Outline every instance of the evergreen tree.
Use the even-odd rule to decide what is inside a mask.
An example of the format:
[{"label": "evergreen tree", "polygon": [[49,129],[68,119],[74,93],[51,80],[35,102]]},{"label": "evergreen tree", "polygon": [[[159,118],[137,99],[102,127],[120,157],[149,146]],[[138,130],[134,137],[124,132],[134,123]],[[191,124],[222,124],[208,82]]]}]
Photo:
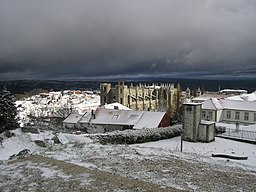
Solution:
[{"label": "evergreen tree", "polygon": [[17,110],[15,104],[15,98],[5,87],[0,93],[0,133],[6,130],[8,130],[13,129],[18,127],[17,118]]}]

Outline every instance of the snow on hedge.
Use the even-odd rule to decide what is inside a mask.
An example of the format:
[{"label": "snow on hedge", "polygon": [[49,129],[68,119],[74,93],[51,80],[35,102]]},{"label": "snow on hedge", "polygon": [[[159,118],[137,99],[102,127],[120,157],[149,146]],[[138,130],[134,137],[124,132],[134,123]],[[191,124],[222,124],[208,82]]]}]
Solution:
[{"label": "snow on hedge", "polygon": [[132,130],[116,131],[103,134],[99,134],[97,135],[97,139],[103,144],[111,143],[112,144],[127,144],[142,143],[152,141],[157,141],[159,140],[171,138],[180,135],[181,129],[182,129],[182,125],[175,125],[175,126],[164,128],[143,129],[141,130]]}]

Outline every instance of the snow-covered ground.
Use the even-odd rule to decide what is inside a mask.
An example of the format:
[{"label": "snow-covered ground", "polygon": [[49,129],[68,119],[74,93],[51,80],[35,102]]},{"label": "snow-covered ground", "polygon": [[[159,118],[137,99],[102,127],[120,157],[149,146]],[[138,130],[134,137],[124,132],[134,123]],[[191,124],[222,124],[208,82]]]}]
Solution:
[{"label": "snow-covered ground", "polygon": [[[239,127],[240,130],[245,131],[252,131],[256,132],[256,124],[248,125],[246,125],[240,124]],[[231,124],[230,122],[230,124],[224,123],[216,123],[216,126],[220,126],[225,127],[229,129],[234,129],[234,130],[236,129],[236,125],[235,124]]]},{"label": "snow-covered ground", "polygon": [[[183,147],[181,153],[181,138],[177,137],[159,141],[128,145],[102,145],[97,140],[86,134],[77,135],[50,131],[39,131],[39,134],[28,133],[24,133],[19,129],[11,131],[16,135],[7,139],[2,133],[0,136],[3,140],[0,144],[0,178],[4,178],[0,183],[0,190],[11,191],[18,191],[22,190],[35,191],[39,189],[50,189],[55,191],[72,190],[71,186],[82,191],[94,183],[91,174],[86,173],[91,169],[106,172],[115,175],[155,184],[160,186],[161,190],[167,187],[173,187],[177,189],[192,191],[252,191],[256,189],[256,145],[216,137],[214,142],[208,143],[195,143],[183,141]],[[62,92],[52,92],[34,96],[25,100],[15,102],[20,113],[21,125],[29,122],[29,115],[44,115],[55,114],[60,108],[71,107],[81,114],[88,110],[95,109],[100,103],[100,97],[91,93],[77,91],[66,91]],[[29,149],[34,158],[22,161],[7,160],[12,156],[25,149]],[[212,157],[212,153],[216,153],[241,156],[247,156],[248,160],[237,160]],[[251,131],[256,131],[256,125],[240,125],[240,130]],[[217,126],[221,126],[232,129],[237,128],[232,124],[217,123]],[[47,147],[40,147],[34,142],[39,140],[44,141]],[[110,184],[104,182],[98,184],[102,186],[101,191]],[[57,166],[60,162],[64,162],[66,168],[61,169]],[[86,172],[73,176],[77,173],[77,168]],[[132,190],[121,190],[117,188],[108,191],[134,191]],[[58,137],[60,144],[54,143],[53,138]],[[71,168],[77,165],[77,167],[71,174]],[[53,160],[58,161],[54,167]],[[44,184],[43,180],[50,180]],[[13,182],[17,184],[17,188],[13,184]],[[109,133],[113,135],[116,133]]]},{"label": "snow-covered ground", "polygon": [[145,150],[145,154],[155,152],[153,151],[158,151],[162,149],[166,151],[174,151],[175,155],[183,157],[183,156],[192,157],[195,155],[199,155],[197,157],[204,161],[208,161],[213,162],[215,161],[220,163],[227,159],[219,158],[211,158],[211,153],[216,153],[241,156],[248,156],[248,160],[229,160],[237,166],[246,167],[253,170],[256,170],[256,145],[244,143],[226,139],[216,137],[214,142],[208,143],[196,143],[183,141],[183,145],[182,152],[180,152],[181,146],[181,137],[175,137],[175,138],[164,140],[159,141],[140,144],[134,145],[141,148]]},{"label": "snow-covered ground", "polygon": [[[23,133],[20,129],[16,129],[18,130],[11,131],[16,135],[10,138],[5,138],[0,146],[0,160],[7,160],[11,155],[16,154],[20,151],[24,149],[29,149],[33,153],[44,153],[49,154],[48,148],[43,148],[38,146],[33,142],[36,140],[42,140],[46,142],[49,148],[54,149],[54,156],[58,156],[58,159],[65,159],[67,156],[66,151],[75,144],[80,144],[89,148],[99,148],[109,150],[111,150],[111,147],[115,148],[120,147],[120,149],[127,148],[131,148],[141,151],[143,156],[154,155],[154,154],[159,155],[159,153],[170,153],[177,156],[183,157],[184,155],[192,157],[196,155],[207,158],[211,157],[211,153],[217,153],[233,155],[244,156],[248,156],[248,160],[229,160],[236,164],[237,162],[237,166],[242,165],[243,167],[248,166],[252,169],[256,169],[256,145],[220,138],[216,137],[214,142],[208,143],[195,143],[191,142],[183,141],[183,152],[181,152],[181,140],[180,136],[169,139],[139,144],[127,145],[103,145],[90,139],[87,134],[83,134],[79,135],[59,133],[56,134],[63,145],[58,145],[53,143],[51,139],[55,136],[51,131],[47,131],[39,132],[39,134]],[[79,159],[79,154],[78,157],[76,151],[74,155],[71,151],[71,155],[69,158]],[[216,158],[209,158],[213,161],[221,161],[224,159]],[[80,149],[84,152],[88,149],[84,147]]]},{"label": "snow-covered ground", "polygon": [[[3,134],[0,135],[3,139],[0,145],[0,178],[4,178],[0,183],[0,190],[11,191],[19,191],[21,190],[36,191],[42,188],[46,190],[63,191],[82,191],[92,187],[94,181],[99,181],[98,177],[95,178],[88,170],[102,171],[98,174],[103,176],[103,173],[111,173],[116,181],[118,177],[129,178],[160,186],[160,191],[171,186],[177,189],[192,191],[252,191],[256,189],[256,145],[239,142],[216,137],[214,142],[208,143],[195,143],[183,141],[183,152],[181,152],[181,137],[175,137],[170,139],[131,145],[101,145],[95,138],[85,134],[78,135],[49,131],[39,131],[39,134],[31,133],[24,133],[19,129],[11,131],[16,135],[7,139]],[[17,103],[22,125],[29,122],[29,115],[55,114],[60,108],[72,106],[78,113],[82,114],[86,111],[96,108],[100,103],[100,99],[98,95],[94,95],[90,93],[72,92],[67,91],[62,93],[59,92],[47,93],[35,96],[22,101],[17,101]],[[12,160],[8,160],[11,156],[16,154],[25,149],[29,149],[32,155],[27,160],[15,162],[15,156]],[[247,156],[248,160],[237,160],[212,157],[212,153],[216,153],[241,156]],[[106,189],[109,191],[135,191],[133,190],[120,190],[120,188],[111,188],[109,183],[104,181],[96,184],[103,187],[100,189],[94,187],[90,189],[102,191]],[[245,126],[240,124],[240,130],[251,131],[256,131],[256,125]],[[232,129],[237,128],[232,124],[228,124],[218,123],[217,126],[221,126]],[[34,142],[39,140],[44,141],[47,147],[40,147]],[[60,144],[54,143],[53,138],[58,137]],[[61,164],[60,161],[64,164],[61,169],[57,165]],[[75,170],[71,174],[71,169],[75,166],[77,166]],[[77,170],[83,170],[81,173],[77,174]],[[17,183],[17,188],[12,184]],[[116,133],[108,133],[112,136]]]},{"label": "snow-covered ground", "polygon": [[[221,138],[216,138],[215,142],[207,143],[193,143],[183,141],[183,152],[180,152],[180,137],[177,137],[160,141],[129,145],[102,145],[96,141],[89,139],[87,135],[78,135],[59,133],[57,134],[63,144],[54,144],[51,139],[55,135],[50,131],[45,131],[38,134],[22,133],[19,129],[14,132],[16,136],[9,138],[4,138],[0,147],[0,158],[4,163],[12,155],[17,153],[23,149],[29,149],[35,156],[35,154],[73,164],[83,167],[113,173],[125,177],[137,179],[159,185],[163,187],[174,187],[178,189],[182,189],[194,191],[204,191],[208,185],[215,187],[217,181],[219,186],[221,183],[215,176],[213,182],[206,185],[194,181],[195,178],[201,179],[208,176],[206,174],[213,176],[218,173],[218,175],[222,175],[228,178],[237,174],[247,180],[256,179],[256,145],[238,142]],[[41,175],[48,177],[58,176],[58,178],[69,178],[70,174],[65,174],[53,167],[46,166],[40,168]],[[219,153],[248,156],[248,160],[235,160],[211,157],[211,153]],[[211,188],[211,191],[227,190],[235,184],[229,181],[228,188],[225,183],[217,188]],[[48,144],[46,148],[37,146],[33,141],[42,139]],[[249,191],[255,183],[250,183],[240,190],[244,191]],[[1,172],[1,176],[5,176],[9,174],[6,169],[0,166]],[[243,186],[243,181],[237,181],[239,186]],[[35,166],[34,164],[24,166],[28,168]],[[228,173],[230,176],[224,175]]]}]

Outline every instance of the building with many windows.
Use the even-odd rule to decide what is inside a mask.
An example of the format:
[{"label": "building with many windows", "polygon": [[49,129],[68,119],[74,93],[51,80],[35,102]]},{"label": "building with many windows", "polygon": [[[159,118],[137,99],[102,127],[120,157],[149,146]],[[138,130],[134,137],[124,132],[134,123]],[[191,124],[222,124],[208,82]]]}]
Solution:
[{"label": "building with many windows", "polygon": [[206,100],[202,105],[202,119],[210,121],[220,122],[235,123],[239,122],[245,124],[256,124],[256,102],[235,100],[223,99],[211,98],[213,99]]}]

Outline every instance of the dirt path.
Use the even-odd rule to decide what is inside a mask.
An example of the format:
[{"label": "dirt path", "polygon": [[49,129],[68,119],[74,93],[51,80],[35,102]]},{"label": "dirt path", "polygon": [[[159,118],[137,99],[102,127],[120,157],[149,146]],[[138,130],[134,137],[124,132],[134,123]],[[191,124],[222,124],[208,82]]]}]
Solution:
[{"label": "dirt path", "polygon": [[[22,159],[13,161],[9,163],[5,167],[3,171],[8,172],[15,174],[20,174],[16,178],[11,176],[5,176],[1,182],[0,180],[0,191],[59,191],[63,192],[68,191],[140,191],[155,192],[159,191],[163,192],[168,191],[178,191],[180,190],[168,187],[162,187],[158,185],[147,182],[121,176],[94,169],[87,168],[51,158],[38,155],[34,155]],[[48,176],[43,172],[47,172],[47,168],[55,170],[55,176],[51,175],[48,169]],[[56,169],[58,172],[57,174]]]}]

